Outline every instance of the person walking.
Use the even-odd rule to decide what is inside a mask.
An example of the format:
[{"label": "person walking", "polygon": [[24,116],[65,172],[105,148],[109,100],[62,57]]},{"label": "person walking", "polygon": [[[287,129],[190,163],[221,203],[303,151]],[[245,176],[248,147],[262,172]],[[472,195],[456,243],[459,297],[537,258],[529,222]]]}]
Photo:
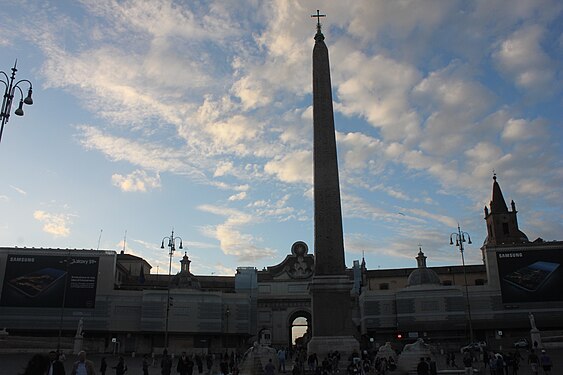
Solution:
[{"label": "person walking", "polygon": [[463,360],[464,370],[465,375],[471,375],[473,371],[473,366],[472,368],[473,363],[473,359],[470,352],[465,352]]},{"label": "person walking", "polygon": [[286,371],[285,363],[286,361],[286,352],[284,348],[283,347],[278,350],[277,354],[279,365],[278,371],[281,372],[285,373]]},{"label": "person walking", "polygon": [[124,359],[121,355],[120,357],[119,355],[118,362],[113,368],[115,369],[115,374],[118,375],[124,375],[127,370],[127,366],[124,361]]},{"label": "person walking", "polygon": [[148,354],[146,354],[143,356],[142,367],[143,375],[149,375],[148,369],[149,367],[149,358]]},{"label": "person walking", "polygon": [[539,365],[539,358],[536,353],[534,349],[531,349],[528,358],[528,364],[530,364],[531,370],[532,375],[538,375]]},{"label": "person walking", "polygon": [[429,375],[437,375],[437,366],[436,361],[434,361],[431,357],[427,357],[427,361],[429,368]]},{"label": "person walking", "polygon": [[551,374],[552,362],[550,356],[547,354],[545,349],[542,349],[540,359],[540,363],[542,367],[545,374],[547,375]]},{"label": "person walking", "polygon": [[429,366],[424,357],[422,357],[421,356],[420,361],[417,366],[417,375],[429,375]]},{"label": "person walking", "polygon": [[106,374],[107,366],[106,358],[104,357],[102,357],[100,367],[100,373],[101,375],[105,375]]},{"label": "person walking", "polygon": [[171,373],[172,364],[172,360],[169,354],[168,353],[167,349],[164,349],[163,352],[163,357],[162,357],[160,366],[161,368],[161,375],[170,375]]},{"label": "person walking", "polygon": [[65,369],[63,364],[59,359],[58,353],[55,351],[50,351],[49,353],[50,367],[49,365],[48,375],[65,375]]},{"label": "person walking", "polygon": [[86,358],[86,352],[81,350],[78,354],[78,360],[74,362],[72,370],[70,375],[95,375],[95,371],[93,362],[87,359]]},{"label": "person walking", "polygon": [[271,357],[268,362],[264,368],[265,375],[275,375],[275,372],[276,368],[272,361]]},{"label": "person walking", "polygon": [[[186,354],[186,352],[182,352],[177,364],[176,371],[181,375],[187,375],[188,373],[190,360],[188,358]],[[191,367],[192,369],[193,372],[193,363]]]}]

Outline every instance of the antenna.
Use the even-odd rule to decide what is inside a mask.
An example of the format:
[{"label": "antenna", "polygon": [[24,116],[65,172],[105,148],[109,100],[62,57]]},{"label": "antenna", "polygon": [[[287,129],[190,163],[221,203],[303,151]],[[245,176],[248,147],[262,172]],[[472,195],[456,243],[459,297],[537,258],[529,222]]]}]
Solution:
[{"label": "antenna", "polygon": [[99,250],[100,246],[101,239],[102,237],[103,229],[100,229],[100,232],[98,241],[97,250]]},{"label": "antenna", "polygon": [[127,230],[125,230],[124,238],[123,242],[123,246],[122,253],[125,253],[126,243],[127,234]]}]

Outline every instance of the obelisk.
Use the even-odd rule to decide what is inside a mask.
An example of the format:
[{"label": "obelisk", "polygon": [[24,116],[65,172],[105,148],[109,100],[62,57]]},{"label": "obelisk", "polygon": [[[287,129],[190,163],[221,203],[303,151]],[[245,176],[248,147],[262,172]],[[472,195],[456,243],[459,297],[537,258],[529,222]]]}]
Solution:
[{"label": "obelisk", "polygon": [[311,17],[317,17],[317,30],[313,52],[313,103],[314,135],[314,238],[315,269],[313,279],[308,288],[312,298],[312,338],[308,345],[308,353],[316,353],[321,360],[330,351],[338,350],[344,356],[359,348],[359,342],[354,338],[355,329],[352,319],[351,291],[353,282],[345,275],[344,247],[339,180],[329,61],[328,50],[321,30],[320,17],[325,17],[318,12]]}]

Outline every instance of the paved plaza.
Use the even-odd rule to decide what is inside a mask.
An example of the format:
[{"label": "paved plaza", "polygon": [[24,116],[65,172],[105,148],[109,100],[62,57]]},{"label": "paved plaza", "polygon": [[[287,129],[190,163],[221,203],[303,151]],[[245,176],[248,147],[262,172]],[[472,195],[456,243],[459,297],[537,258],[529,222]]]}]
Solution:
[{"label": "paved plaza", "polygon": [[[25,366],[32,354],[0,354],[0,375],[16,375],[22,373]],[[105,357],[108,364],[106,375],[112,375],[116,373],[112,367],[116,365],[118,357],[110,354],[106,355],[95,354],[87,357],[94,362],[97,373],[99,375],[99,367],[102,357]],[[552,375],[559,374],[563,374],[563,347],[556,349],[550,349],[548,353],[551,357],[554,365]],[[125,361],[128,367],[127,375],[142,375],[142,357],[136,357],[126,356]],[[524,350],[521,352],[524,357],[518,375],[528,375],[532,374],[529,365],[526,363],[528,352]],[[447,370],[452,370],[452,368],[446,366],[445,356],[437,356],[437,363],[439,372],[448,373]],[[71,373],[72,364],[75,359],[75,355],[70,355],[64,363],[67,375]],[[160,375],[159,361],[155,360],[155,365],[150,367],[149,372],[150,375]],[[219,368],[217,360],[210,375],[219,375]],[[489,369],[483,370],[481,363],[475,366],[480,369],[479,374],[489,374]],[[177,358],[173,360],[173,368],[172,375],[178,374],[175,370]],[[462,369],[461,360],[461,353],[457,358],[459,368]],[[400,375],[398,371],[392,372],[387,372],[387,375],[392,374]],[[196,368],[193,375],[198,375]],[[209,375],[205,370],[202,374]],[[291,367],[289,365],[287,375]],[[539,373],[543,375],[543,370]],[[510,370],[509,374],[513,374]]]}]

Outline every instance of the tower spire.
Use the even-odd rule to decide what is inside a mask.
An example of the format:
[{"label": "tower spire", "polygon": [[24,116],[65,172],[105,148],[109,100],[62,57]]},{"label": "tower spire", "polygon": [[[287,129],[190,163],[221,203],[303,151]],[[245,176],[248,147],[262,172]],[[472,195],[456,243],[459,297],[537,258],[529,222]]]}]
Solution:
[{"label": "tower spire", "polygon": [[509,211],[502,193],[500,186],[497,181],[496,172],[493,175],[493,180],[494,180],[493,184],[492,199],[490,205],[491,213],[506,213]]}]

